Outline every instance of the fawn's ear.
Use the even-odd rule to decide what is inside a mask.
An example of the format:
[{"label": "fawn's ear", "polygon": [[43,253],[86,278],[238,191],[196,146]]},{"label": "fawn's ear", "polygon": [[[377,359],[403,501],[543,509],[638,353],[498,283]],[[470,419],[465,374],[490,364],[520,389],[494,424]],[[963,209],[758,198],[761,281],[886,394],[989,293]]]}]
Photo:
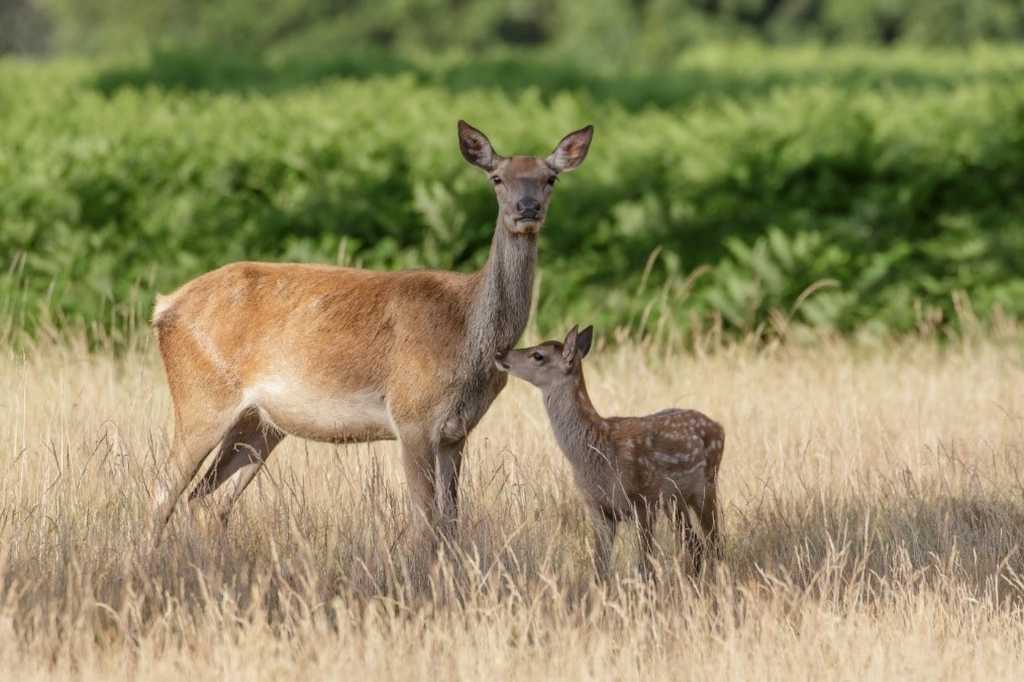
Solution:
[{"label": "fawn's ear", "polygon": [[576,339],[576,348],[580,358],[585,358],[589,352],[591,348],[593,336],[593,326],[591,325],[579,332]]},{"label": "fawn's ear", "polygon": [[566,362],[571,364],[577,351],[578,326],[574,325],[567,334],[563,343],[562,357]]},{"label": "fawn's ear", "polygon": [[463,120],[458,120],[458,131],[460,150],[465,159],[470,163],[488,172],[493,171],[497,165],[499,158],[487,137],[483,133],[467,123]]},{"label": "fawn's ear", "polygon": [[593,126],[589,125],[581,129],[566,135],[559,143],[556,148],[546,159],[547,163],[559,173],[573,171],[585,160],[593,135]]}]

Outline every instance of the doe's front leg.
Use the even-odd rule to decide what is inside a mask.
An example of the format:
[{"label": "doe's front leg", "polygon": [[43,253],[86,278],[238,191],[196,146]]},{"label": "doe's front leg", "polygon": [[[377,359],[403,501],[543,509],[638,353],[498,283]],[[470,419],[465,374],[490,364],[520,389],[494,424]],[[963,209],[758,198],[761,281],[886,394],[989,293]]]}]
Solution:
[{"label": "doe's front leg", "polygon": [[412,518],[413,539],[417,549],[427,552],[431,557],[436,554],[438,539],[436,493],[436,474],[435,470],[437,457],[436,448],[426,428],[407,428],[400,431],[403,467],[409,494]]},{"label": "doe's front leg", "polygon": [[465,439],[461,439],[455,442],[441,442],[437,449],[436,464],[436,481],[437,509],[439,516],[439,532],[447,541],[453,538],[457,525],[459,509],[459,483],[465,443]]}]

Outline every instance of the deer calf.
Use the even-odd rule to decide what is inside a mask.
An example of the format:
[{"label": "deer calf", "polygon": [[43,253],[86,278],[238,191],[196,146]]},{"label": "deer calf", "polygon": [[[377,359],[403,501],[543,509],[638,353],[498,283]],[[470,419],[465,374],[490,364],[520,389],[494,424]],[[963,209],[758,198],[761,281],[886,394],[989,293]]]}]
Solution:
[{"label": "deer calf", "polygon": [[[634,518],[639,531],[641,550],[640,572],[645,578],[651,575],[651,557],[656,513],[661,505],[669,504],[680,532],[684,535],[695,572],[701,568],[705,545],[718,549],[719,542],[716,515],[717,474],[724,447],[724,429],[705,415],[692,410],[668,409],[643,417],[601,417],[591,404],[581,365],[591,346],[592,326],[579,332],[574,325],[562,343],[550,340],[533,347],[496,353],[495,360],[497,367],[540,388],[557,442],[571,464],[577,484],[591,512],[596,536],[596,567],[600,576],[606,575],[618,521]],[[703,529],[704,541],[698,538],[689,521],[687,508],[694,510]]]}]

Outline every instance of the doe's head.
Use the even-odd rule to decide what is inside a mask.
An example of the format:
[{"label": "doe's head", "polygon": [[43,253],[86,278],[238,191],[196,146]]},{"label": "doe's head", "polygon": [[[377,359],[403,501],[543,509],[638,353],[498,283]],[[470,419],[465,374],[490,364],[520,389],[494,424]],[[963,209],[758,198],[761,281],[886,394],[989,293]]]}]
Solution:
[{"label": "doe's head", "polygon": [[576,169],[586,157],[593,134],[593,126],[589,125],[564,137],[548,157],[520,156],[504,157],[496,153],[486,135],[461,119],[458,124],[460,150],[466,160],[486,172],[493,186],[499,205],[499,224],[514,234],[536,235],[543,225],[554,186],[560,174]]},{"label": "doe's head", "polygon": [[495,357],[496,367],[501,371],[507,372],[545,390],[567,381],[572,381],[581,374],[582,359],[589,353],[592,344],[593,327],[589,326],[580,332],[577,326],[572,326],[563,342],[551,340],[532,347],[511,350],[497,353]]}]

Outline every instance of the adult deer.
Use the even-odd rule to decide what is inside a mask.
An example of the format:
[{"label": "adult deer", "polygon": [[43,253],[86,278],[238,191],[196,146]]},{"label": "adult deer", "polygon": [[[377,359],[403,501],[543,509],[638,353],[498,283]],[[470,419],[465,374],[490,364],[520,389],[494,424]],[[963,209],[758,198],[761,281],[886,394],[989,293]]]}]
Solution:
[{"label": "adult deer", "polygon": [[449,531],[457,513],[458,482],[465,439],[506,383],[506,375],[495,370],[493,357],[515,345],[528,322],[539,232],[544,223],[553,188],[560,173],[572,171],[583,162],[593,136],[592,125],[567,135],[548,157],[499,156],[483,133],[460,120],[457,133],[463,157],[486,173],[494,187],[499,209],[488,260],[481,271],[471,274],[423,270],[388,272],[304,264],[234,263],[198,277],[156,303],[153,322],[174,405],[175,433],[166,468],[162,499],[157,499],[152,520],[152,541],[157,544],[177,502],[212,450],[220,444],[212,464],[193,490],[189,499],[205,496],[234,476],[234,486],[220,507],[222,520],[285,434],[329,442],[400,441],[405,475],[422,534],[431,538]]}]

